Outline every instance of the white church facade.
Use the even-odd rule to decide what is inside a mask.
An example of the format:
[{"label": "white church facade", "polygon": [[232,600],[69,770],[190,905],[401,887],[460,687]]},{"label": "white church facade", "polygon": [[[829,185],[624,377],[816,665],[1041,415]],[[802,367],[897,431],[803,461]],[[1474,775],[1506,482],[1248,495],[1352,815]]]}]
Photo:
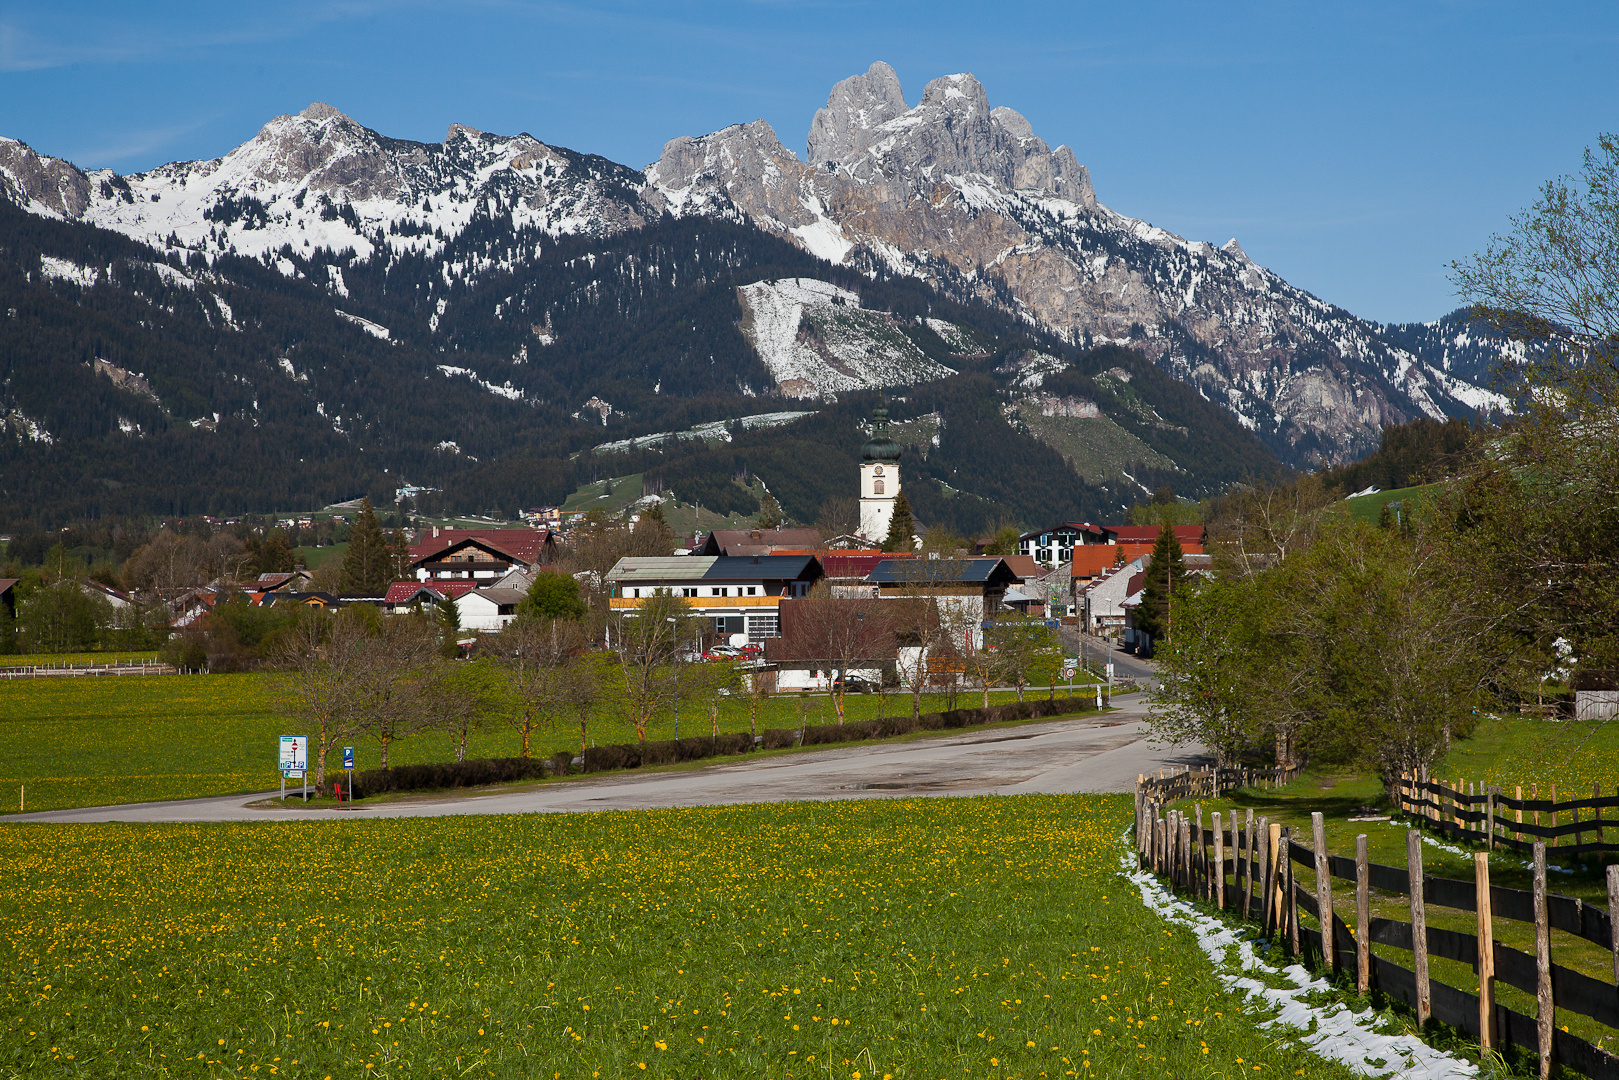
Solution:
[{"label": "white church facade", "polygon": [[888,434],[887,408],[880,407],[873,411],[873,435],[862,445],[862,462],[860,466],[860,536],[880,545],[887,537],[894,512],[895,503],[901,491],[901,483],[899,462],[901,447]]}]

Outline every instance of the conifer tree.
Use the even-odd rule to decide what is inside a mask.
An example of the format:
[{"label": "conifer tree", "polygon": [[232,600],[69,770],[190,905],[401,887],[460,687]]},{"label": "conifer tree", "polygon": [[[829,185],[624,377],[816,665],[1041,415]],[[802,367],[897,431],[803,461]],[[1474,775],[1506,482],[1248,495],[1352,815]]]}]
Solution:
[{"label": "conifer tree", "polygon": [[760,508],[755,521],[756,528],[764,529],[775,529],[780,527],[782,520],[780,504],[770,492],[765,492],[760,501]]},{"label": "conifer tree", "polygon": [[888,552],[911,551],[914,545],[915,526],[907,498],[902,492],[895,501],[888,533],[882,544],[882,550]]},{"label": "conifer tree", "polygon": [[1147,634],[1156,642],[1167,639],[1171,636],[1173,627],[1173,602],[1180,585],[1186,574],[1183,552],[1174,528],[1167,520],[1162,525],[1147,569],[1142,600],[1136,611],[1135,620],[1137,629]]},{"label": "conifer tree", "polygon": [[346,595],[380,596],[385,593],[391,578],[390,553],[388,544],[369,498],[364,498],[361,504],[360,511],[351,533],[349,545],[344,557],[339,580],[339,591]]}]

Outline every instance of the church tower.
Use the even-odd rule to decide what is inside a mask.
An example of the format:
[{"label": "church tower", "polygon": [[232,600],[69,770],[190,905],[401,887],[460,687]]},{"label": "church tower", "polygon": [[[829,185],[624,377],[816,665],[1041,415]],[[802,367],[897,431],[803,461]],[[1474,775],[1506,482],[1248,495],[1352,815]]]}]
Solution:
[{"label": "church tower", "polygon": [[878,407],[873,414],[873,432],[871,438],[863,444],[860,470],[860,534],[867,539],[880,544],[887,536],[893,515],[894,504],[901,490],[899,464],[901,448],[888,434],[888,415],[885,407]]}]

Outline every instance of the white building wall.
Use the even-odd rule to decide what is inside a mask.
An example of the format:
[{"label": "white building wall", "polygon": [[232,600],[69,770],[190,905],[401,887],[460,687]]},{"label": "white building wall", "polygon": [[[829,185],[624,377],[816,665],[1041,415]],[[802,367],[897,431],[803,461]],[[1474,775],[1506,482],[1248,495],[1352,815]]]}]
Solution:
[{"label": "white building wall", "polygon": [[886,538],[892,520],[894,503],[902,488],[898,464],[885,464],[863,463],[860,467],[860,534],[870,540],[880,541]]}]

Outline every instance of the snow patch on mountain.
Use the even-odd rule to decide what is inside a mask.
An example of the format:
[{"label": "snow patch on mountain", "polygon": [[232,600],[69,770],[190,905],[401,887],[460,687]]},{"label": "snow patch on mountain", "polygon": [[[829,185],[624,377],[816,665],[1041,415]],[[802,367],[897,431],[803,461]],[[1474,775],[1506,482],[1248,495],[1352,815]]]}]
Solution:
[{"label": "snow patch on mountain", "polygon": [[816,279],[796,278],[757,282],[737,289],[744,314],[742,329],[785,397],[809,398],[864,388],[912,385],[953,374],[953,370],[928,358],[906,335],[900,322],[888,313],[863,309],[858,294]]},{"label": "snow patch on mountain", "polygon": [[524,390],[513,386],[509,379],[500,386],[484,379],[472,369],[450,365],[437,365],[437,369],[448,377],[465,377],[492,394],[514,401],[522,401],[525,396]]},{"label": "snow patch on mountain", "polygon": [[648,446],[654,446],[670,439],[680,441],[699,440],[728,442],[732,440],[731,425],[738,425],[743,431],[787,425],[807,416],[814,415],[813,411],[780,411],[768,413],[748,415],[731,420],[715,421],[697,425],[683,431],[667,431],[599,444],[592,448],[594,453],[617,453]]},{"label": "snow patch on mountain", "polygon": [[385,341],[390,339],[390,330],[386,327],[356,315],[351,314],[340,309],[334,309],[335,313],[341,318],[359,327],[367,333],[373,336]]},{"label": "snow patch on mountain", "polygon": [[86,289],[93,288],[98,282],[103,271],[97,268],[82,266],[70,261],[49,256],[41,256],[41,274],[48,279],[67,282]]}]

